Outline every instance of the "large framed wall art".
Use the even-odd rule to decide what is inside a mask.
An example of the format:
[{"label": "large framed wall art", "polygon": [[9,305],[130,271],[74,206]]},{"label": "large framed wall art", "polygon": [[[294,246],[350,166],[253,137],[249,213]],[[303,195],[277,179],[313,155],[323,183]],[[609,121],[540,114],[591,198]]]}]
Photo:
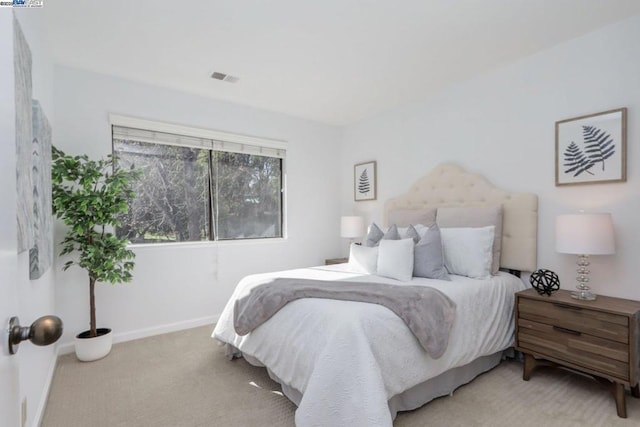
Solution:
[{"label": "large framed wall art", "polygon": [[555,125],[555,186],[599,183],[626,182],[626,140],[627,108],[622,108],[558,121]]},{"label": "large framed wall art", "polygon": [[37,280],[51,267],[53,260],[52,208],[51,163],[52,129],[44,111],[37,100],[32,99],[32,58],[30,48],[18,22],[14,17],[13,21],[14,31],[14,67],[15,81],[16,143],[17,227],[18,232],[17,241],[18,254],[28,250],[29,262],[29,280]]}]

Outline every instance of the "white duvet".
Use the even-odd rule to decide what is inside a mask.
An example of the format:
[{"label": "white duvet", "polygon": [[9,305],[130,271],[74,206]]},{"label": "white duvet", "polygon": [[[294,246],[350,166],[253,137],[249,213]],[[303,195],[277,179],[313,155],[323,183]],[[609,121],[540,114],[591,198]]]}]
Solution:
[{"label": "white duvet", "polygon": [[[513,319],[514,293],[525,288],[523,282],[514,276],[502,272],[488,280],[483,281],[452,275],[451,282],[418,278],[406,282],[349,272],[346,264],[248,276],[241,280],[222,313],[212,335],[219,340],[232,345],[262,363],[281,381],[303,394],[295,415],[296,426],[347,426],[351,427],[392,426],[392,419],[387,402],[392,397],[449,369],[464,365],[479,357],[491,354],[513,345],[514,328]],[[235,299],[244,296],[263,277],[295,277],[325,280],[348,280],[431,286],[443,292],[457,304],[456,318],[445,354],[436,360],[429,357],[402,320],[385,307],[373,304],[323,299],[301,299],[288,304],[265,323],[246,336],[237,336],[233,326],[233,308]]]}]

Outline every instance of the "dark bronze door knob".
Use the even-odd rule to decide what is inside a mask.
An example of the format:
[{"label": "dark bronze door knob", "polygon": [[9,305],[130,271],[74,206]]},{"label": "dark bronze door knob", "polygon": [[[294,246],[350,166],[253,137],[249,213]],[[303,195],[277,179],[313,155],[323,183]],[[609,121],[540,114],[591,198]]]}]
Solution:
[{"label": "dark bronze door knob", "polygon": [[30,326],[26,327],[20,326],[18,317],[11,317],[9,324],[9,350],[10,354],[15,354],[18,350],[19,343],[25,340],[29,340],[34,344],[40,346],[45,346],[55,343],[61,336],[63,332],[63,322],[58,316],[48,315],[36,319]]}]

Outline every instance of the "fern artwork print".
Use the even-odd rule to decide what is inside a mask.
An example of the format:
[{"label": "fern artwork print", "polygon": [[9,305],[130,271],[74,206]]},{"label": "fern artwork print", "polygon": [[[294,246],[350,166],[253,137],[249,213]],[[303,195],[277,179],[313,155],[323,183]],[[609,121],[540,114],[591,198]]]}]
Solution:
[{"label": "fern artwork print", "polygon": [[626,182],[626,132],[627,108],[621,108],[599,113],[558,121],[555,126],[555,170],[556,186],[597,183]]},{"label": "fern artwork print", "polygon": [[376,161],[371,161],[369,162],[362,163],[354,165],[354,201],[376,200]]}]

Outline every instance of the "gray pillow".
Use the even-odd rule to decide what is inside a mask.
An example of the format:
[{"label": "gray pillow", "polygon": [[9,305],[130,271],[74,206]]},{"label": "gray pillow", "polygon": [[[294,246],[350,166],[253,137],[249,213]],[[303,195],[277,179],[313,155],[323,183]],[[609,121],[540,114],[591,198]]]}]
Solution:
[{"label": "gray pillow", "polygon": [[379,245],[380,240],[400,240],[401,238],[397,227],[395,224],[390,227],[385,234],[375,223],[372,223],[370,227],[367,235],[365,241],[365,246],[370,247],[374,247]]},{"label": "gray pillow", "polygon": [[409,225],[407,229],[406,236],[406,238],[410,238],[413,239],[414,243],[417,244],[421,239],[421,237],[413,225]]},{"label": "gray pillow", "polygon": [[428,230],[418,243],[414,246],[414,267],[413,276],[450,281],[451,280],[445,268],[440,229],[437,224],[433,224]]},{"label": "gray pillow", "polygon": [[394,225],[390,226],[386,233],[384,234],[383,239],[384,240],[400,240],[401,238],[396,224],[392,224]]},{"label": "gray pillow", "polygon": [[382,231],[375,223],[372,223],[370,227],[367,235],[365,241],[365,246],[369,247],[373,247],[377,246],[380,240],[384,237],[384,233]]}]

